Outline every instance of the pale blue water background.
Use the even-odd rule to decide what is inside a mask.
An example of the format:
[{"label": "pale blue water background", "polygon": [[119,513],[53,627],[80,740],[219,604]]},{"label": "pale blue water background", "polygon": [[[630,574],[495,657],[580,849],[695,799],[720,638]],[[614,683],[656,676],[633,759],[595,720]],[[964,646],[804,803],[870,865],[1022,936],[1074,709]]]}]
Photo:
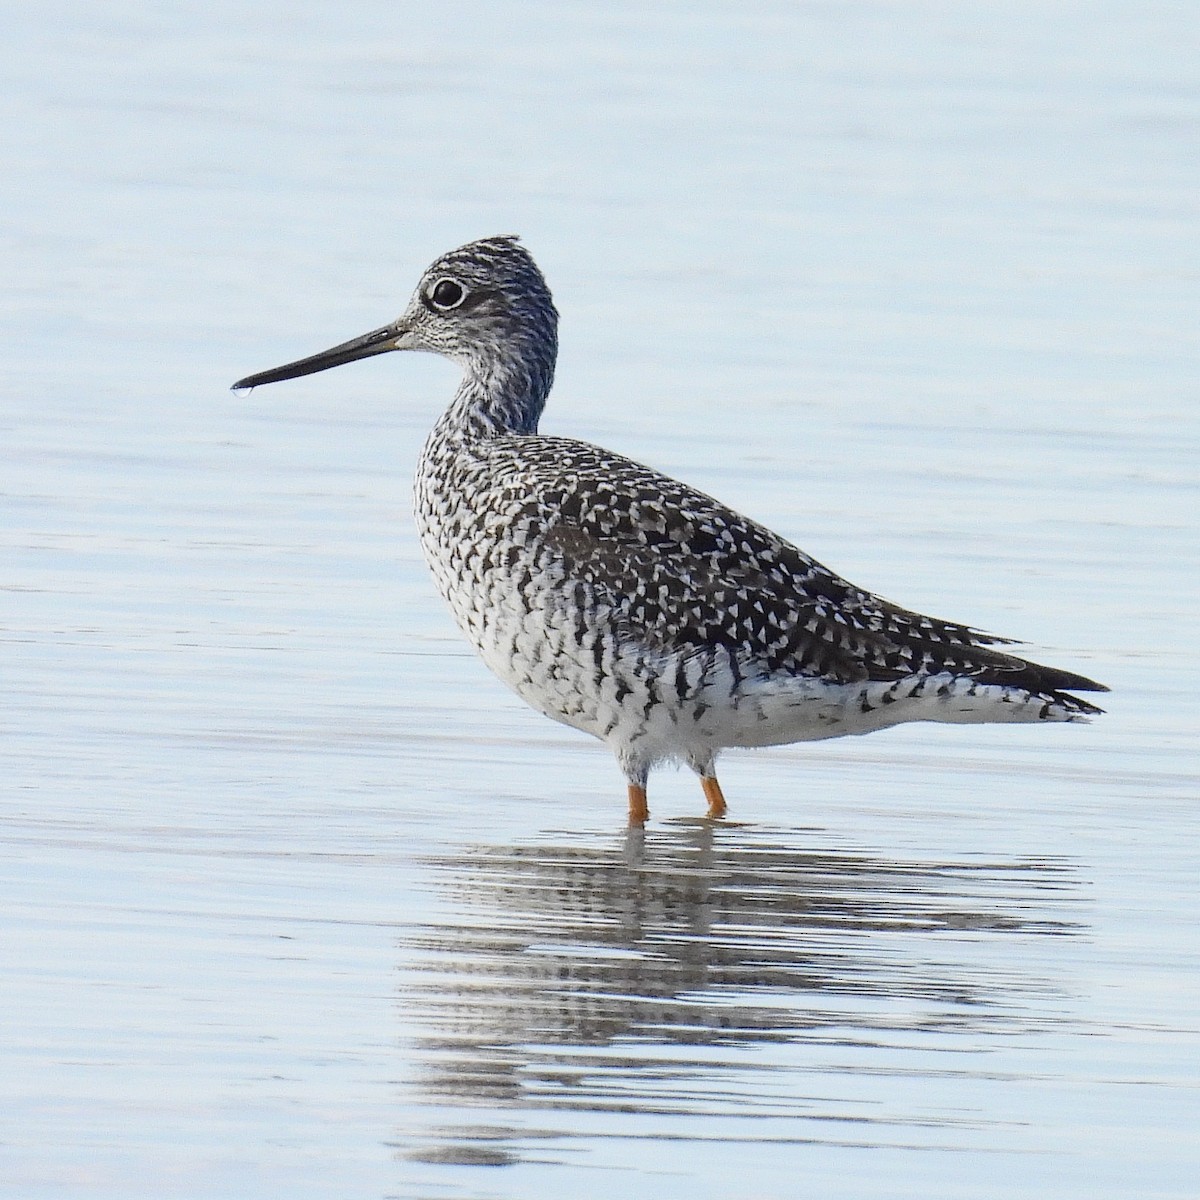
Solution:
[{"label": "pale blue water background", "polygon": [[[3,64],[0,472],[0,767],[0,1193],[7,1197],[614,1197],[1194,1197],[1200,1161],[1196,737],[1200,10],[1186,4],[121,4],[7,5]],[[728,759],[722,773],[736,823],[708,828],[690,776],[656,775],[645,844],[623,833],[623,785],[605,750],[522,709],[464,648],[426,578],[409,520],[409,478],[425,432],[454,385],[449,364],[400,355],[234,398],[230,381],[374,327],[397,314],[425,263],[451,245],[494,232],[521,232],[547,273],[563,315],[561,372],[544,428],[603,442],[721,495],[857,581],[910,606],[1030,639],[1033,654],[1111,683],[1110,714],[1089,728],[920,728]]]}]

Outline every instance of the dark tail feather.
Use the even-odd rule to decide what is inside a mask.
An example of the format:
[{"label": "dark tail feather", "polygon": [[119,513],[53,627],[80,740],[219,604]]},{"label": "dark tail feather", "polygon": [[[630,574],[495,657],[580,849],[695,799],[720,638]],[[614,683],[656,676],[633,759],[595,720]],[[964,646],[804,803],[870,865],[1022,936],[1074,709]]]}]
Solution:
[{"label": "dark tail feather", "polygon": [[1028,666],[1038,672],[1045,680],[1043,688],[1057,692],[1064,691],[1109,692],[1109,687],[1081,675],[1055,668],[1045,667],[1029,661]]},{"label": "dark tail feather", "polygon": [[944,669],[970,676],[981,683],[1022,688],[1032,693],[1049,697],[1071,710],[1083,715],[1099,713],[1103,710],[1069,693],[1076,692],[1108,692],[1108,686],[1076,673],[1044,665],[986,646],[976,646],[943,656]]},{"label": "dark tail feather", "polygon": [[[1068,692],[1056,691],[1049,694],[1051,698],[1072,712],[1083,716],[1087,716],[1103,714],[1105,710]],[[1092,690],[1108,691],[1108,688],[1094,686]]]},{"label": "dark tail feather", "polygon": [[1102,714],[1103,709],[1070,693],[1079,691],[1088,692],[1109,692],[1107,686],[1082,675],[994,651],[976,651],[977,656],[983,659],[982,670],[974,673],[979,678],[987,682],[1018,686],[1052,698],[1073,712],[1083,715]]}]

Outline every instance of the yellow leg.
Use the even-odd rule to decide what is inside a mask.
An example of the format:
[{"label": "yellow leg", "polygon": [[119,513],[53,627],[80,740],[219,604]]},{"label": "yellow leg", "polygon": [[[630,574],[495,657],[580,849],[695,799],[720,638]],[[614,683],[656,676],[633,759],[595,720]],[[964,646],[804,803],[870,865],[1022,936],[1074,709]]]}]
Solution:
[{"label": "yellow leg", "polygon": [[727,810],[727,805],[717,778],[713,776],[701,776],[701,783],[702,789],[708,804],[707,816],[711,819],[717,819],[723,817]]},{"label": "yellow leg", "polygon": [[649,817],[649,811],[647,801],[647,793],[645,787],[630,783],[628,787],[629,825],[641,827]]}]

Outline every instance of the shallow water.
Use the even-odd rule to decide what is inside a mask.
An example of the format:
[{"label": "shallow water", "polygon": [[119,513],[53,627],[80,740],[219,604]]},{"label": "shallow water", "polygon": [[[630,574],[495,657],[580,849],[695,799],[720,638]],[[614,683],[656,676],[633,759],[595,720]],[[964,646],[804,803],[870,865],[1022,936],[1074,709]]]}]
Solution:
[{"label": "shallow water", "polygon": [[[1193,1196],[1200,1152],[1195,705],[1197,138],[1197,18],[1176,6],[1115,3],[1049,12],[1042,6],[550,6],[328,6],[16,7],[9,22],[5,77],[2,479],[3,781],[0,797],[0,1194],[18,1196],[688,1197]],[[395,316],[428,259],[471,236],[519,230],[547,272],[563,317],[563,357],[545,428],[602,442],[690,480],[776,528],[853,580],[916,608],[1033,640],[1030,653],[1112,684],[1108,715],[1086,728],[925,727],[727,758],[731,821],[710,826],[689,775],[656,774],[645,836],[624,831],[622,780],[604,749],[521,708],[464,647],[424,574],[408,514],[410,470],[455,374],[446,363],[398,356],[232,398],[232,379],[326,346]]]}]

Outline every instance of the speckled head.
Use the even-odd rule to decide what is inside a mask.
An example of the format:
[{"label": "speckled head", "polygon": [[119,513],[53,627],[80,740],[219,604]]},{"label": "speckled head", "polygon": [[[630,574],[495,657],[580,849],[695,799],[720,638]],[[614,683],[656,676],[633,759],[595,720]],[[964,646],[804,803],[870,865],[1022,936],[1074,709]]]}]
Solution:
[{"label": "speckled head", "polygon": [[408,328],[413,348],[430,349],[464,363],[505,354],[515,342],[557,346],[557,316],[548,287],[536,263],[515,236],[499,236],[475,241],[441,256],[425,271],[401,322]]},{"label": "speckled head", "polygon": [[238,390],[318,372],[356,360],[394,350],[423,350],[442,354],[462,364],[467,376],[463,386],[482,380],[509,381],[510,392],[523,391],[525,403],[539,412],[552,379],[557,350],[557,315],[550,292],[537,265],[515,236],[502,235],[475,241],[444,254],[425,271],[405,312],[394,322],[315,355],[241,379],[232,386]]}]

